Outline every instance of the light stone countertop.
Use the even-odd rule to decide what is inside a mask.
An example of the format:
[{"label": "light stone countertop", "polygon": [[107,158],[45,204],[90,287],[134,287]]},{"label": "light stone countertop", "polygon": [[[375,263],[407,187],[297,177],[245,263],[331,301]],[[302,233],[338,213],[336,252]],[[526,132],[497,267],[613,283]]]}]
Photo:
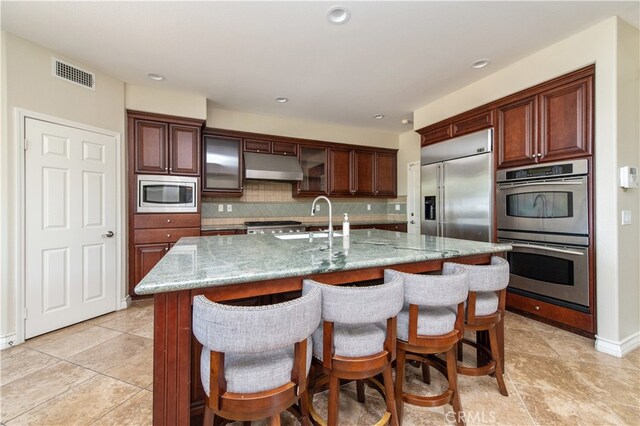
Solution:
[{"label": "light stone countertop", "polygon": [[335,271],[358,269],[464,256],[509,251],[512,247],[507,244],[494,244],[465,240],[418,235],[390,231],[372,230],[352,230],[348,238],[334,237],[333,244],[330,248],[327,238],[281,240],[272,235],[242,235],[181,238],[176,244],[135,288],[136,293],[140,295],[218,286],[223,285],[309,275]]}]

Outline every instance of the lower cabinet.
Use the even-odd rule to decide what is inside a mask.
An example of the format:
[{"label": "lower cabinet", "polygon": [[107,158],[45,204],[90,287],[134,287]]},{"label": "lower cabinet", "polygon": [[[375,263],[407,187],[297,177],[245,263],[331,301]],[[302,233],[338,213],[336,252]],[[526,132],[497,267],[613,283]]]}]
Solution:
[{"label": "lower cabinet", "polygon": [[[407,232],[407,223],[400,223],[398,224],[379,224],[357,225],[351,224],[349,229],[373,229],[393,231],[400,232]],[[306,232],[326,231],[327,225],[321,226],[306,226]],[[334,230],[342,230],[342,223],[334,225]]]},{"label": "lower cabinet", "polygon": [[246,231],[244,230],[239,229],[235,230],[236,229],[233,229],[229,230],[213,230],[201,231],[201,236],[224,236],[237,235],[246,234]]},{"label": "lower cabinet", "polygon": [[135,298],[135,287],[161,259],[180,238],[185,237],[200,236],[200,213],[178,213],[174,214],[133,214],[130,222],[129,275],[129,294]]}]

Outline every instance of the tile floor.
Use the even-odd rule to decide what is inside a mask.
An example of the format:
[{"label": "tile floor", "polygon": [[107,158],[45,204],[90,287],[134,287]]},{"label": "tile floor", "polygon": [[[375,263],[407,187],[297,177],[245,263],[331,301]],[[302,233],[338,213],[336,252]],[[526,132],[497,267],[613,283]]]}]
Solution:
[{"label": "tile floor", "polygon": [[[152,302],[135,302],[129,309],[110,314],[29,340],[24,344],[0,352],[0,419],[3,425],[151,425],[152,395]],[[591,340],[509,313],[505,320],[506,381],[510,397],[501,397],[494,381],[487,377],[460,377],[461,398],[468,424],[525,425],[543,424],[554,425],[640,425],[640,348],[621,359],[596,352]],[[377,393],[368,389],[366,405],[355,402],[355,386],[345,385],[341,394],[341,425],[372,425],[384,410],[384,403]],[[450,406],[430,409],[405,405],[403,425],[451,424]],[[434,371],[431,388],[421,384],[419,370],[409,367],[407,387],[413,390],[437,392],[445,383]],[[326,412],[326,395],[320,394],[315,397],[315,405],[321,414]],[[282,424],[295,424],[293,417],[285,413]]]}]

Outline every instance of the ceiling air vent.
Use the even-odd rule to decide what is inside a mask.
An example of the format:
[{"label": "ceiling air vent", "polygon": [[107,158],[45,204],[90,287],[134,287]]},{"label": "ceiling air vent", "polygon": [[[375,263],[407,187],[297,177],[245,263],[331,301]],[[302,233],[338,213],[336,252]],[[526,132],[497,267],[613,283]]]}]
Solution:
[{"label": "ceiling air vent", "polygon": [[67,81],[90,89],[95,90],[95,74],[86,71],[68,63],[62,61],[56,58],[52,58],[52,64],[53,66],[52,75],[56,77]]}]

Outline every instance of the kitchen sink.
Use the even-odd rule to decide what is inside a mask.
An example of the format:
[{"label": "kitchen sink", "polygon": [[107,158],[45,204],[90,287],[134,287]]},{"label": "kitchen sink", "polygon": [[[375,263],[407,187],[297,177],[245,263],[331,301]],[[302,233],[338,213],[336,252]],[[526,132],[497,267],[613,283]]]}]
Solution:
[{"label": "kitchen sink", "polygon": [[[279,234],[275,235],[276,238],[284,240],[310,239],[313,238],[328,238],[328,233],[315,232],[313,233],[301,233]],[[341,237],[342,233],[334,232],[333,237]]]}]

